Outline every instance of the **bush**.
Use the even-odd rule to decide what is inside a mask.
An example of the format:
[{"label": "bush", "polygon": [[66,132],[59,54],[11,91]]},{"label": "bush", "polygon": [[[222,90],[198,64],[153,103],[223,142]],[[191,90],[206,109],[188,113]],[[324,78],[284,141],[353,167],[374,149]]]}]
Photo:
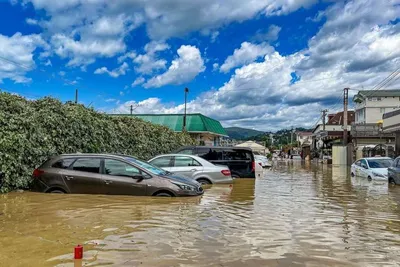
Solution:
[{"label": "bush", "polygon": [[134,156],[141,159],[148,159],[158,154],[167,153],[183,145],[194,144],[194,140],[190,138],[188,134],[172,132],[169,128],[152,124],[134,117],[113,116],[100,113],[86,107],[69,102],[64,104],[57,100],[48,97],[34,101],[27,100],[15,95],[0,92],[0,170],[5,174],[4,183],[1,192],[7,192],[11,190],[29,188],[32,171],[51,156],[64,153],[120,153]]}]

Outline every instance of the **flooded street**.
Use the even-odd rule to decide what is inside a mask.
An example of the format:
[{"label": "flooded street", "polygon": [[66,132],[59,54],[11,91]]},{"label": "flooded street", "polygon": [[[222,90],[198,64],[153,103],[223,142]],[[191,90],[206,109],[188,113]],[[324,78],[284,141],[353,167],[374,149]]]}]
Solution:
[{"label": "flooded street", "polygon": [[[400,266],[400,186],[393,187],[382,181],[370,182],[362,178],[351,178],[346,169],[294,162],[282,162],[256,179],[237,179],[233,186],[213,186],[205,191],[204,196],[193,198],[164,198],[18,193],[0,195],[0,266],[210,266]],[[82,263],[73,262],[73,247],[78,244],[84,244],[84,259]]]}]

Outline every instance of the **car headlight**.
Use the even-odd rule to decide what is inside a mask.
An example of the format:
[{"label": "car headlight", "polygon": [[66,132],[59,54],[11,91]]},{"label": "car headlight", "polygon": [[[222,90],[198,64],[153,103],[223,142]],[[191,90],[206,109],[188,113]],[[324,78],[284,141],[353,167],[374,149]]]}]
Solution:
[{"label": "car headlight", "polygon": [[174,182],[172,183],[176,185],[183,190],[188,191],[194,191],[196,190],[195,187],[185,184]]},{"label": "car headlight", "polygon": [[379,173],[373,172],[372,173],[373,175],[377,177],[385,177],[385,175]]}]

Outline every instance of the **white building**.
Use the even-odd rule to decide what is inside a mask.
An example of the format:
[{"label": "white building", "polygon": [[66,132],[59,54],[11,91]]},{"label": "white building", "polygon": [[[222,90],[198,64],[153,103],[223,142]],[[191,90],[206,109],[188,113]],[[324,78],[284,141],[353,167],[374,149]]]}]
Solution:
[{"label": "white building", "polygon": [[296,135],[296,141],[300,143],[300,146],[304,145],[302,144],[306,144],[310,145],[312,141],[312,132],[297,132]]},{"label": "white building", "polygon": [[357,124],[364,124],[373,123],[375,124],[381,121],[384,113],[387,113],[400,108],[400,90],[364,90],[359,92],[354,96],[353,100],[355,103],[355,115],[356,113],[355,122]]}]

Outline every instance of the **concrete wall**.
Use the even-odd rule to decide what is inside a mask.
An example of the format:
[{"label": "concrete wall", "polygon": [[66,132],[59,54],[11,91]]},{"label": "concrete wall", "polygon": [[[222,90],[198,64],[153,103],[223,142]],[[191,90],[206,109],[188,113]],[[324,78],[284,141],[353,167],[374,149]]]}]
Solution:
[{"label": "concrete wall", "polygon": [[345,146],[341,146],[335,145],[333,146],[332,147],[332,165],[337,166],[341,166],[341,165],[345,166],[349,165],[349,161],[352,161],[352,159],[348,152],[351,149]]},{"label": "concrete wall", "polygon": [[400,131],[400,125],[398,125],[400,122],[400,114],[394,116],[385,118],[383,124],[383,128],[386,129],[387,127],[391,127],[388,129],[391,131]]},{"label": "concrete wall", "polygon": [[217,144],[215,145],[219,146],[220,144],[220,137],[216,135],[214,135],[207,133],[190,133],[191,136],[200,144],[201,141],[203,141],[205,146],[214,146],[214,138],[217,138]]}]

